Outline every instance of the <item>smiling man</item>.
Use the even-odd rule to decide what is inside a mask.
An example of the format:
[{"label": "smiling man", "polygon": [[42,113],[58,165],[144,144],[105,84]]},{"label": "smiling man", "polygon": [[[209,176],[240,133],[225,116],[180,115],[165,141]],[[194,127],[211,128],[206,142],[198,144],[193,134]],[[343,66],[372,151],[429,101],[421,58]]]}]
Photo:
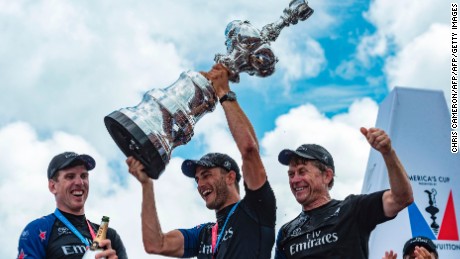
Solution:
[{"label": "smiling man", "polygon": [[[74,152],[65,152],[55,156],[51,161],[48,168],[48,186],[49,190],[55,197],[57,207],[54,213],[48,215],[35,220],[29,223],[20,236],[18,250],[18,258],[70,258],[80,259],[91,244],[100,225],[91,222],[86,219],[84,206],[89,194],[89,171],[95,168],[95,161],[91,156],[83,154],[80,155]],[[123,258],[127,258],[126,252],[123,244],[119,236],[114,229],[109,228],[107,234],[107,238],[100,243],[100,246],[105,247],[104,251],[96,255],[96,258],[106,258],[110,259]]]},{"label": "smiling man", "polygon": [[[215,65],[209,73],[204,73],[206,77],[213,82],[213,86],[224,110],[230,130],[242,157],[242,177],[237,162],[227,155],[219,153],[206,154],[198,160],[185,160],[182,165],[182,171],[186,176],[196,179],[198,192],[205,203],[207,208],[216,211],[217,222],[204,224],[188,229],[178,229],[163,233],[161,229],[156,209],[153,188],[153,180],[149,178],[143,170],[143,165],[132,157],[128,158],[129,172],[135,176],[141,183],[143,188],[142,217],[142,230],[144,247],[147,253],[177,257],[218,258],[257,258],[266,259],[271,258],[271,252],[275,238],[276,203],[274,193],[267,180],[267,176],[259,154],[259,148],[255,134],[251,124],[237,102],[234,93],[230,91],[228,83],[228,71],[221,65]],[[243,177],[246,194],[244,198],[240,200],[239,187],[239,181]]]},{"label": "smiling man", "polygon": [[295,150],[286,149],[280,152],[278,159],[281,164],[289,166],[288,175],[290,188],[296,200],[302,207],[302,212],[293,220],[282,226],[277,235],[275,259],[290,258],[368,258],[368,242],[370,234],[376,225],[392,219],[403,209],[413,202],[412,188],[404,168],[392,147],[390,138],[383,130],[375,128],[361,128],[361,132],[373,148],[380,152],[386,164],[390,186],[390,190],[384,190],[366,195],[350,195],[342,201],[331,199],[329,192],[334,183],[335,168],[332,156],[324,147],[314,144],[303,144]]}]

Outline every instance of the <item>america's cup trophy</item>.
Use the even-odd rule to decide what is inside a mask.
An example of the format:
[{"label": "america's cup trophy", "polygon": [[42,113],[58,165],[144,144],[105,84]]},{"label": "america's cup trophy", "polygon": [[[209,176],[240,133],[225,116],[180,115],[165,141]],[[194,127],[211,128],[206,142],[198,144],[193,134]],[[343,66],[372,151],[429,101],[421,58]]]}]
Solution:
[{"label": "america's cup trophy", "polygon": [[[164,89],[153,89],[145,93],[142,100],[137,106],[124,108],[113,112],[104,118],[105,125],[111,136],[118,146],[126,156],[133,156],[143,164],[149,177],[157,180],[169,162],[172,150],[176,147],[188,143],[194,134],[194,126],[204,114],[211,112],[216,108],[217,97],[210,82],[200,72],[187,71],[182,73],[177,81]],[[270,47],[270,42],[275,41],[283,28],[301,21],[305,20],[312,15],[313,11],[305,0],[292,0],[278,21],[265,25],[260,31],[252,26],[249,21],[241,21],[237,20],[229,23],[225,31],[227,51],[226,55],[219,54],[215,55],[214,62],[223,64],[229,71],[229,80],[235,83],[239,82],[239,73],[244,72],[262,77],[267,77],[275,71],[275,64],[277,60]]]}]

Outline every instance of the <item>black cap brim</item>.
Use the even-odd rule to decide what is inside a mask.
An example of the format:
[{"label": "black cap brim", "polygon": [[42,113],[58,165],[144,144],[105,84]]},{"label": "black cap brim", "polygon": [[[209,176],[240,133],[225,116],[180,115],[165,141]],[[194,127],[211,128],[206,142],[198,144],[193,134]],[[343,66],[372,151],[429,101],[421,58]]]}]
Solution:
[{"label": "black cap brim", "polygon": [[79,155],[67,160],[63,163],[57,168],[52,169],[52,171],[50,175],[48,175],[49,180],[50,179],[60,170],[64,169],[75,161],[77,160],[82,161],[86,169],[89,171],[95,168],[95,161],[91,156],[83,154]]},{"label": "black cap brim", "polygon": [[318,160],[315,157],[300,153],[293,150],[288,149],[284,149],[279,153],[278,160],[281,164],[286,165],[288,166],[293,156],[296,156],[308,159]]},{"label": "black cap brim", "polygon": [[197,166],[212,167],[216,167],[216,165],[211,165],[209,162],[205,163],[199,160],[193,160],[187,159],[189,160],[185,160],[182,164],[181,169],[184,175],[191,178],[195,178],[196,170]]},{"label": "black cap brim", "polygon": [[79,155],[70,161],[66,163],[66,165],[61,167],[60,169],[64,168],[69,165],[74,161],[76,160],[80,160],[80,161],[84,162],[84,164],[87,170],[89,171],[95,168],[95,161],[92,157],[88,155],[82,154],[83,155]]},{"label": "black cap brim", "polygon": [[412,253],[416,246],[423,247],[429,251],[430,252],[435,253],[437,257],[438,256],[437,249],[436,251],[436,246],[431,239],[428,238],[423,236],[417,236],[419,237],[414,237],[407,241],[404,246],[403,249],[403,256],[409,255]]}]

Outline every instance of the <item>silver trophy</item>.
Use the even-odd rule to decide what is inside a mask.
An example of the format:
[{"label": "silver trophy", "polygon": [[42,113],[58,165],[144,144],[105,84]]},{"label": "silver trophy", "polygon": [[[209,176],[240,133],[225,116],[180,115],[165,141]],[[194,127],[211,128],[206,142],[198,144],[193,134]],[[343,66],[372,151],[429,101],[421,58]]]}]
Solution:
[{"label": "silver trophy", "polygon": [[[188,143],[194,134],[194,126],[205,114],[213,111],[218,100],[211,84],[204,76],[197,72],[189,71],[182,73],[177,81],[164,89],[153,89],[145,93],[142,100],[137,106],[124,108],[113,112],[103,119],[109,133],[118,146],[126,156],[133,156],[143,164],[149,177],[157,180],[168,164],[173,148]],[[313,11],[305,0],[292,0],[278,21],[264,26],[261,31],[255,28],[247,21],[234,21],[228,24],[225,32],[227,55],[215,54],[214,62],[224,64],[229,71],[229,80],[235,83],[239,82],[239,73],[244,72],[262,77],[266,77],[274,73],[277,60],[270,47],[270,42],[275,41],[283,28],[301,21],[305,20],[312,15]]]}]

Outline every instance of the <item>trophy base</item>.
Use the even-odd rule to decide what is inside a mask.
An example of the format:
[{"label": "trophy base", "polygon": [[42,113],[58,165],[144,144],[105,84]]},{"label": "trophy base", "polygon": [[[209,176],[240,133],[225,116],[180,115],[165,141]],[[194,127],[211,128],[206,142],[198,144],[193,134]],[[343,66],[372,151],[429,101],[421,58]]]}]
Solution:
[{"label": "trophy base", "polygon": [[118,146],[127,157],[132,156],[141,162],[145,166],[145,171],[150,178],[154,179],[158,179],[161,174],[164,170],[166,165],[161,156],[146,134],[142,130],[135,122],[123,113],[118,111],[115,111],[104,118],[104,122],[109,133]]}]

